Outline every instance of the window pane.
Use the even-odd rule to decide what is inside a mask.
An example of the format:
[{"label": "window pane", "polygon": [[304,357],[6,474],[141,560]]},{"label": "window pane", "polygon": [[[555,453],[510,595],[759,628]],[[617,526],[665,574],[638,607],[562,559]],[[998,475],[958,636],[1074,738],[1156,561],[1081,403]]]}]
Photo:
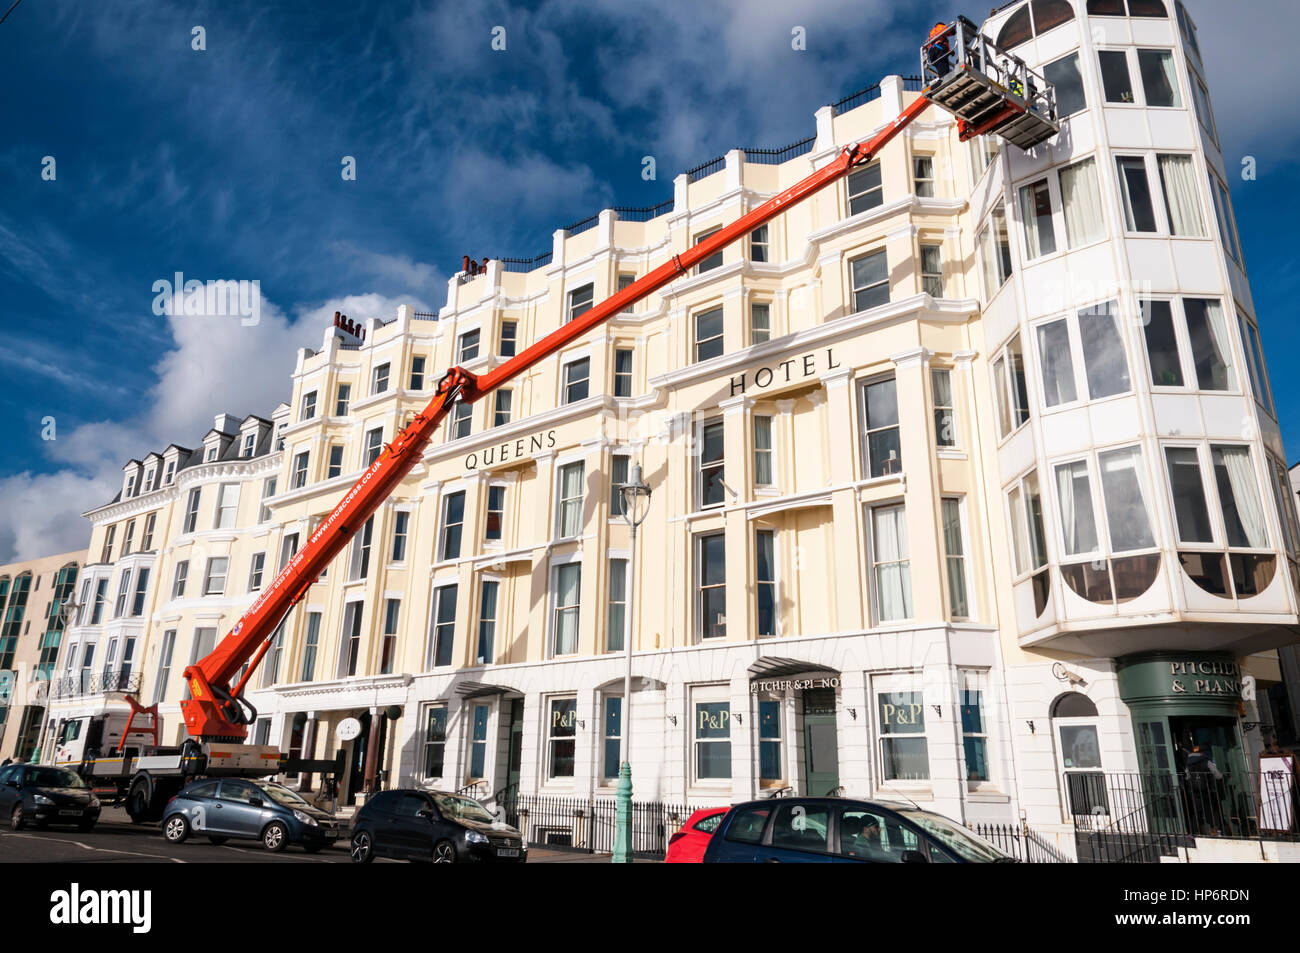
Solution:
[{"label": "window pane", "polygon": [[1141,455],[1137,447],[1100,453],[1099,458],[1101,482],[1110,536],[1111,552],[1119,552],[1154,547],[1155,543],[1152,532],[1139,476]]},{"label": "window pane", "polygon": [[1128,231],[1145,232],[1157,232],[1145,162],[1142,157],[1120,157],[1116,160],[1119,173],[1125,214],[1125,226]]},{"label": "window pane", "polygon": [[1063,538],[1064,550],[1067,555],[1076,555],[1098,551],[1098,542],[1087,465],[1082,461],[1057,466],[1055,470]]},{"label": "window pane", "polygon": [[1109,302],[1080,311],[1078,317],[1090,398],[1095,399],[1129,391],[1131,387],[1128,365],[1114,314],[1115,302]]},{"label": "window pane", "polygon": [[698,314],[696,318],[696,360],[701,361],[724,354],[723,343],[723,310],[719,308]]},{"label": "window pane", "polygon": [[1183,300],[1189,340],[1197,374],[1198,386],[1206,390],[1224,390],[1235,389],[1236,383],[1231,364],[1227,327],[1220,302],[1212,299],[1188,299]]},{"label": "window pane", "polygon": [[1100,239],[1105,234],[1105,220],[1100,197],[1095,160],[1091,158],[1061,169],[1059,178],[1068,244],[1073,249]]},{"label": "window pane", "polygon": [[1043,73],[1046,80],[1053,85],[1056,93],[1058,117],[1063,119],[1087,107],[1077,52],[1043,66]]},{"label": "window pane", "polygon": [[1170,301],[1141,301],[1141,308],[1152,386],[1183,386],[1184,382],[1175,334]]},{"label": "window pane", "polygon": [[1191,157],[1186,155],[1157,155],[1157,162],[1165,200],[1171,235],[1201,237],[1205,234],[1199,198],[1197,192]]},{"label": "window pane", "polygon": [[947,561],[950,613],[955,618],[963,618],[969,615],[961,521],[961,503],[955,499],[943,499],[941,506],[945,553]]},{"label": "window pane", "polygon": [[1047,181],[1043,180],[1020,188],[1021,216],[1025,231],[1027,256],[1031,259],[1056,252],[1056,245],[1053,227],[1050,194]]},{"label": "window pane", "polygon": [[1049,407],[1078,400],[1071,352],[1067,319],[1060,320],[1040,325],[1036,328],[1041,362],[1045,403]]},{"label": "window pane", "polygon": [[1147,107],[1177,107],[1181,105],[1172,52],[1168,50],[1145,50],[1139,49],[1137,55]]},{"label": "window pane", "polygon": [[1247,447],[1214,446],[1211,450],[1215,479],[1229,547],[1265,548],[1268,544],[1255,473]]},{"label": "window pane", "polygon": [[911,618],[912,612],[908,542],[904,506],[876,507],[872,512],[873,544],[873,556],[878,619],[883,622]]},{"label": "window pane", "polygon": [[851,264],[851,274],[853,287],[855,312],[889,302],[889,290],[886,253],[881,251],[853,260]]},{"label": "window pane", "polygon": [[1194,448],[1168,447],[1165,452],[1176,518],[1178,539],[1185,543],[1213,543],[1213,537],[1203,485],[1197,452]]},{"label": "window pane", "polygon": [[1134,98],[1128,68],[1126,52],[1122,51],[1099,51],[1099,61],[1105,99],[1109,103],[1134,103]]},{"label": "window pane", "polygon": [[876,162],[863,169],[853,172],[848,179],[849,210],[851,215],[879,206],[883,203],[883,194],[880,163]]}]

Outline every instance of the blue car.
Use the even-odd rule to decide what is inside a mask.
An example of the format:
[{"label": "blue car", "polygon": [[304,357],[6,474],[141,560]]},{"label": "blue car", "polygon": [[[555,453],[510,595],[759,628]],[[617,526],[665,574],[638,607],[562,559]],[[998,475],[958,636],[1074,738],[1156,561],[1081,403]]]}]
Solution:
[{"label": "blue car", "polygon": [[339,825],[334,817],[308,803],[292,790],[274,782],[232,778],[193,781],[167,803],[161,825],[164,837],[169,843],[180,844],[192,834],[205,834],[211,842],[219,845],[231,838],[260,840],[267,851],[281,851],[290,844],[298,844],[312,854],[331,844],[339,836]]},{"label": "blue car", "polygon": [[1016,861],[959,824],[941,815],[901,803],[830,798],[796,797],[753,801],[732,806],[713,835],[702,859],[706,863],[955,863],[989,863]]}]

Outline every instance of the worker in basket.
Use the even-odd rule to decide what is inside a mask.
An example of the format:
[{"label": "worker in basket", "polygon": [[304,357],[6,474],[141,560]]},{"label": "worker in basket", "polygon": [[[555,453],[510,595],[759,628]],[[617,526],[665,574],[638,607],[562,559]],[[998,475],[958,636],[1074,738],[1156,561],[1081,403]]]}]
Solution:
[{"label": "worker in basket", "polygon": [[927,53],[930,66],[934,71],[937,78],[941,78],[952,70],[952,55],[946,32],[948,28],[944,22],[937,22],[930,32],[928,40],[928,49]]}]

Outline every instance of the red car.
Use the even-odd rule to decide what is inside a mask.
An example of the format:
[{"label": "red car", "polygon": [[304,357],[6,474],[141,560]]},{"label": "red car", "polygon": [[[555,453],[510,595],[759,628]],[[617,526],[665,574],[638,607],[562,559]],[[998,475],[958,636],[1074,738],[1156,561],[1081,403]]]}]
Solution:
[{"label": "red car", "polygon": [[687,820],[681,829],[671,836],[664,863],[701,863],[710,839],[729,809],[725,807],[697,809]]}]

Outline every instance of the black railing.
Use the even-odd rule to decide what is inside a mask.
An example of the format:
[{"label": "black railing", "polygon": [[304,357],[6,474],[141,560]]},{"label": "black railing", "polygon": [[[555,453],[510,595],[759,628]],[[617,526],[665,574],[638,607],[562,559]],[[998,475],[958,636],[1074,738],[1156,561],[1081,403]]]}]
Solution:
[{"label": "black railing", "polygon": [[537,255],[530,259],[514,258],[505,258],[499,259],[502,263],[504,271],[519,273],[528,272],[551,263],[553,255],[553,250]]},{"label": "black railing", "polygon": [[571,224],[564,227],[564,229],[568,234],[571,237],[596,226],[599,220],[599,213],[597,213],[577,222]]},{"label": "black railing", "polygon": [[69,676],[58,679],[52,683],[51,690],[55,698],[64,698],[113,692],[130,693],[139,691],[141,683],[141,674],[127,669],[113,671],[106,671]]},{"label": "black railing", "polygon": [[417,312],[413,312],[413,317],[417,319],[428,320],[437,320],[438,318],[437,314],[433,313],[421,312],[415,311]]},{"label": "black railing", "polygon": [[903,90],[907,92],[921,92],[925,85],[924,78],[920,76],[907,76],[902,78],[903,82]]},{"label": "black railing", "polygon": [[[612,797],[572,798],[528,795],[516,795],[518,825],[532,846],[575,850],[591,853],[613,852],[616,832],[616,800]],[[669,839],[692,812],[683,805],[633,801],[631,822],[633,855],[648,858],[662,858],[666,853]]]},{"label": "black railing", "polygon": [[725,154],[716,157],[690,169],[686,170],[685,174],[690,181],[693,181],[704,178],[722,169],[725,164]]},{"label": "black railing", "polygon": [[877,98],[881,95],[880,85],[877,83],[853,93],[832,104],[832,116],[836,116],[853,109]]},{"label": "black railing", "polygon": [[519,784],[515,782],[499,790],[493,795],[490,803],[495,808],[500,810],[505,823],[515,827],[519,827]]},{"label": "black railing", "polygon": [[640,222],[645,222],[672,211],[674,207],[674,199],[669,199],[656,205],[643,207],[614,206],[613,210],[621,221]]},{"label": "black railing", "polygon": [[1007,824],[976,823],[966,825],[970,830],[1003,852],[1024,863],[1074,863],[1072,859],[1050,844],[1045,838],[1026,827]]},{"label": "black railing", "polygon": [[775,149],[752,149],[746,148],[744,151],[746,163],[763,164],[778,164],[811,152],[816,139],[814,135]]},{"label": "black railing", "polygon": [[457,789],[456,794],[476,799],[486,794],[489,786],[485,780],[480,779],[471,782]]}]

